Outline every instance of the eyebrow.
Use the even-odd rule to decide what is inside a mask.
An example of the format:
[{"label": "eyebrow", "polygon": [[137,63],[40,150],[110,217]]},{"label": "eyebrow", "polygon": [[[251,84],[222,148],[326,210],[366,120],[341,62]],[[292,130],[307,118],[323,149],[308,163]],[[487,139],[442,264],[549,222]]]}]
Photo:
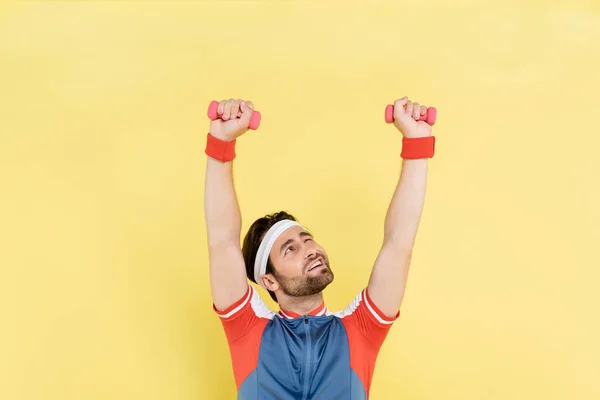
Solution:
[{"label": "eyebrow", "polygon": [[[294,241],[294,238],[291,238],[286,241],[280,246],[280,251],[279,253],[283,252],[286,247]],[[313,237],[310,233],[303,231],[299,233],[300,238],[301,237],[308,237],[312,238]]]}]

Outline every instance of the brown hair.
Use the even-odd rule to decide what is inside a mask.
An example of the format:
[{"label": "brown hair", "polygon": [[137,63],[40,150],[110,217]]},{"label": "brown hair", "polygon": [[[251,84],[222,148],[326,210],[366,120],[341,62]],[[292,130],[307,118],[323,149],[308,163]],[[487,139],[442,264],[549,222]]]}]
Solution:
[{"label": "brown hair", "polygon": [[[247,278],[253,282],[256,283],[254,276],[254,267],[255,261],[260,244],[267,231],[276,223],[282,220],[289,219],[289,220],[296,221],[295,217],[284,211],[280,211],[275,213],[267,215],[256,220],[250,227],[244,239],[242,249],[243,258],[245,263]],[[266,268],[266,274],[272,274],[277,278],[277,274],[269,257]],[[274,292],[268,291],[272,299],[276,302],[278,301]]]}]

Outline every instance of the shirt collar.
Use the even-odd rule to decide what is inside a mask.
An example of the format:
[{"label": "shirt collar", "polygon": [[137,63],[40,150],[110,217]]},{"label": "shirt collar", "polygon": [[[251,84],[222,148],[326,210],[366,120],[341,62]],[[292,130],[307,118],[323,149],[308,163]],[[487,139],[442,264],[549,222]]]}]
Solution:
[{"label": "shirt collar", "polygon": [[[328,310],[324,303],[322,303],[322,304],[310,312],[307,316],[322,316],[327,314]],[[294,312],[281,309],[280,308],[279,315],[282,317],[288,319],[292,319],[301,317],[303,316]]]}]

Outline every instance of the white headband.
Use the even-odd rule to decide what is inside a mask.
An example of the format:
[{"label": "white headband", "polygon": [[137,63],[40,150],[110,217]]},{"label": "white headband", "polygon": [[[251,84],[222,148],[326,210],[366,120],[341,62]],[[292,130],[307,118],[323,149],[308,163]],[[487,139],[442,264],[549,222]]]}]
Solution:
[{"label": "white headband", "polygon": [[270,253],[273,245],[279,236],[290,227],[297,226],[301,226],[299,223],[291,220],[282,220],[273,225],[266,234],[260,245],[255,259],[254,274],[255,281],[261,286],[266,289],[260,280],[260,277],[266,273],[266,268]]}]

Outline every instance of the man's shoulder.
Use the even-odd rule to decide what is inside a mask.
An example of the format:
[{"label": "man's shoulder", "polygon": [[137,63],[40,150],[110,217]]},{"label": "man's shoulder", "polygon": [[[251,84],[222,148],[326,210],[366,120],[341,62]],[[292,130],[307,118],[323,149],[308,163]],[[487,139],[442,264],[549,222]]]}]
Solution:
[{"label": "man's shoulder", "polygon": [[330,313],[334,316],[344,320],[352,320],[357,318],[362,319],[384,326],[389,326],[398,318],[399,314],[392,318],[387,317],[374,303],[370,297],[366,288],[362,288],[347,306],[342,310]]},{"label": "man's shoulder", "polygon": [[259,331],[266,326],[266,324],[272,320],[275,314],[262,300],[255,288],[249,285],[248,290],[244,296],[224,310],[217,310],[213,304],[213,308],[220,318],[229,342],[231,343],[237,341],[251,332],[255,332]]},{"label": "man's shoulder", "polygon": [[244,314],[252,314],[259,318],[271,319],[277,314],[265,304],[258,292],[252,285],[248,285],[248,290],[243,296],[224,310],[218,310],[213,306],[214,310],[220,318],[225,320],[232,319]]}]

